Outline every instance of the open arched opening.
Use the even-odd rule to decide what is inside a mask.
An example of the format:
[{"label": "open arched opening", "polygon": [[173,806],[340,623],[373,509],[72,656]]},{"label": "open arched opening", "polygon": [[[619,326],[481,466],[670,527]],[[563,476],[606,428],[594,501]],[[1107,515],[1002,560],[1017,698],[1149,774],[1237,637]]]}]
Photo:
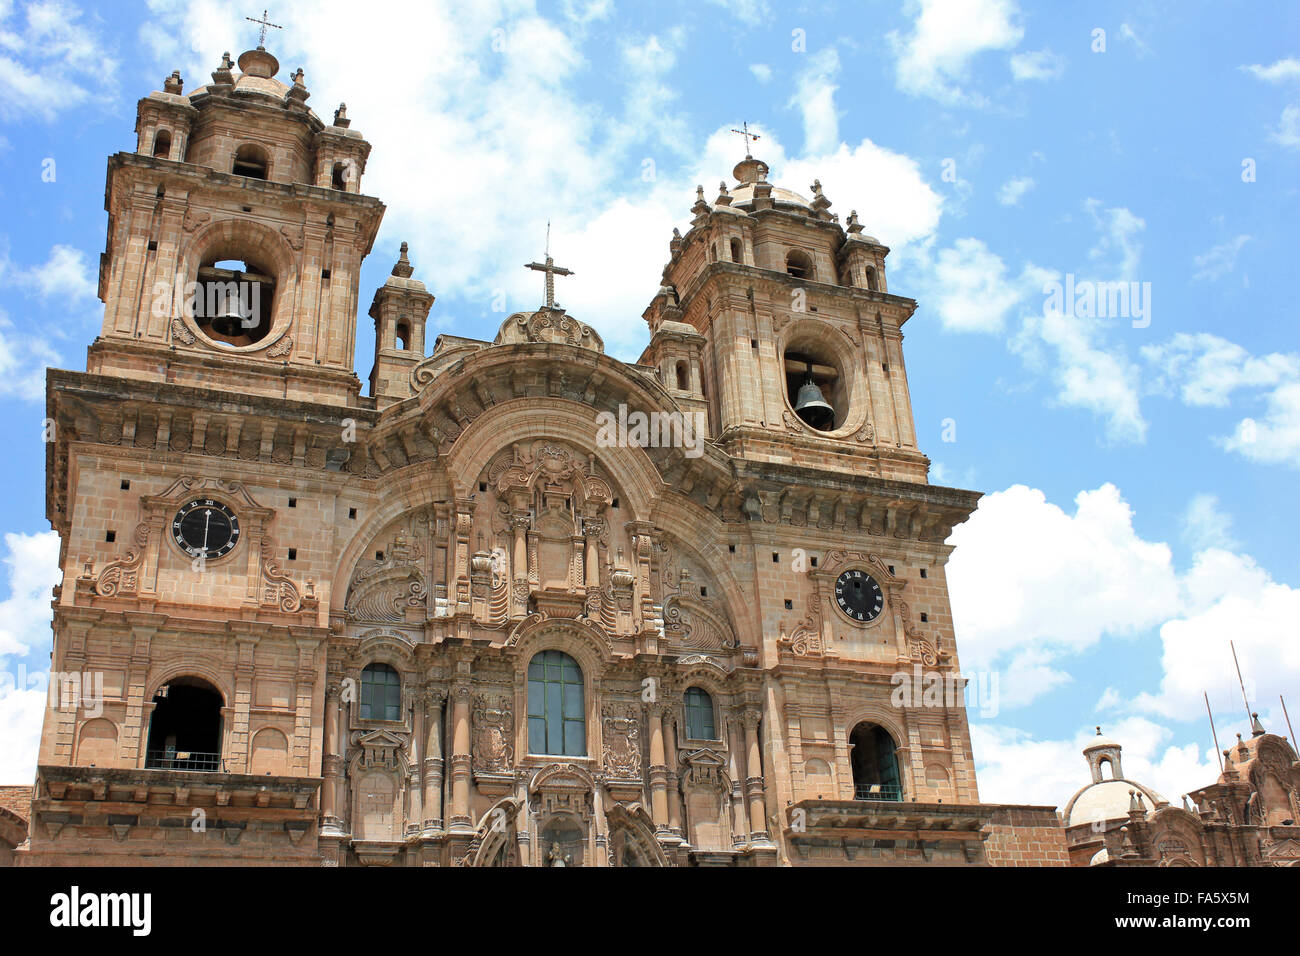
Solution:
[{"label": "open arched opening", "polygon": [[165,129],[157,130],[154,140],[152,152],[153,157],[157,158],[168,159],[170,156],[172,141],[171,132]]},{"label": "open arched opening", "polygon": [[255,144],[244,144],[237,149],[232,166],[232,172],[236,175],[263,180],[268,180],[270,160],[266,150]]},{"label": "open arched opening", "polygon": [[199,678],[186,676],[174,679],[155,692],[146,746],[145,768],[181,771],[222,772],[222,695],[214,686]]},{"label": "open arched opening", "polygon": [[785,382],[788,402],[798,417],[811,427],[820,431],[831,431],[843,425],[848,408],[847,386],[838,362],[831,354],[811,343],[806,345],[796,344],[787,347],[784,356]]},{"label": "open arched opening", "polygon": [[689,389],[689,380],[687,363],[684,361],[678,361],[675,366],[676,386],[678,390],[685,391]]},{"label": "open arched opening", "polygon": [[901,801],[903,797],[902,784],[896,753],[897,747],[893,738],[882,726],[868,722],[863,722],[856,725],[850,736],[851,752],[850,757],[854,782],[855,800]]},{"label": "open arched opening", "polygon": [[878,291],[878,281],[876,269],[873,267],[867,267],[865,271],[866,279],[866,286],[869,291]]},{"label": "open arched opening", "polygon": [[811,257],[804,251],[795,249],[789,251],[786,257],[786,271],[790,276],[800,279],[814,279],[814,269]]},{"label": "open arched opening", "polygon": [[268,268],[252,259],[218,258],[218,254],[212,254],[204,260],[198,271],[192,315],[199,328],[209,339],[235,346],[251,345],[266,337],[271,329],[277,280]]},{"label": "open arched opening", "polygon": [[395,347],[399,350],[408,350],[410,341],[410,328],[408,323],[404,322],[398,322],[395,328]]},{"label": "open arched opening", "polygon": [[743,248],[741,240],[733,237],[730,241],[730,252],[732,261],[738,263],[743,263]]},{"label": "open arched opening", "polygon": [[332,169],[331,182],[332,188],[336,190],[345,191],[347,187],[347,179],[348,177],[346,164],[342,162],[335,162]]}]

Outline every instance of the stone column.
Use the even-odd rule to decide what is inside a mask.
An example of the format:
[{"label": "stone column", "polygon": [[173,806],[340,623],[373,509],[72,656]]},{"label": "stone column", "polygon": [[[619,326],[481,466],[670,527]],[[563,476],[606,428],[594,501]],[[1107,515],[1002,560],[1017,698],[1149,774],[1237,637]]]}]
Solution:
[{"label": "stone column", "polygon": [[668,826],[667,797],[666,791],[668,771],[665,754],[662,714],[662,704],[657,702],[647,705],[648,730],[649,734],[649,779],[651,795],[651,815],[657,833],[665,831]]},{"label": "stone column", "polygon": [[425,794],[423,804],[424,815],[423,828],[424,835],[431,835],[443,829],[442,789],[444,776],[442,707],[446,693],[439,689],[433,691],[425,698],[424,705],[426,709],[425,732],[426,740],[423,757]]},{"label": "stone column", "polygon": [[751,841],[766,841],[770,839],[766,827],[766,815],[764,789],[764,781],[758,732],[761,715],[758,710],[746,710],[743,715],[743,720],[747,755],[745,789],[749,807]]},{"label": "stone column", "polygon": [[667,765],[666,773],[668,825],[670,832],[675,836],[682,837],[682,812],[679,782],[679,765],[676,738],[676,722],[675,715],[670,714],[664,728]]},{"label": "stone column", "polygon": [[337,789],[342,767],[342,758],[338,752],[340,684],[331,683],[326,687],[325,702],[323,776],[321,792],[322,835],[341,835],[342,831],[337,812]]},{"label": "stone column", "polygon": [[598,590],[600,586],[598,560],[598,552],[599,535],[604,531],[604,523],[602,518],[585,518],[583,522],[583,533],[585,537],[584,583],[586,590],[590,593]]},{"label": "stone column", "polygon": [[729,767],[732,784],[730,796],[732,813],[731,812],[733,846],[740,846],[747,840],[748,824],[744,799],[745,755],[739,729],[739,718],[732,717],[727,720]]},{"label": "stone column", "polygon": [[469,801],[471,774],[470,686],[468,682],[455,684],[451,690],[453,739],[451,761],[451,809],[449,830],[472,831]]},{"label": "stone column", "polygon": [[424,816],[422,804],[423,792],[423,762],[422,757],[426,746],[425,735],[425,706],[423,695],[417,691],[414,696],[412,710],[412,732],[409,744],[410,765],[407,785],[409,805],[404,823],[404,833],[410,835],[418,835],[422,828]]}]

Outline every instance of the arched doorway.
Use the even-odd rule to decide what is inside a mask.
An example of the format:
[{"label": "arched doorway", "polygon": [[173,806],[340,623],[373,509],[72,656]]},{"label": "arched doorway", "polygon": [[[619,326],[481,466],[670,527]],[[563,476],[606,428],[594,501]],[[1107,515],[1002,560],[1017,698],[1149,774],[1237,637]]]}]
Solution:
[{"label": "arched doorway", "polygon": [[153,698],[154,704],[146,746],[146,769],[217,772],[223,770],[221,748],[223,699],[221,693],[206,681],[193,677],[179,677],[160,688]]},{"label": "arched doorway", "polygon": [[850,756],[854,783],[855,799],[866,800],[899,801],[903,799],[902,780],[896,755],[897,745],[888,731],[875,723],[863,722],[855,726],[850,736],[851,752]]}]

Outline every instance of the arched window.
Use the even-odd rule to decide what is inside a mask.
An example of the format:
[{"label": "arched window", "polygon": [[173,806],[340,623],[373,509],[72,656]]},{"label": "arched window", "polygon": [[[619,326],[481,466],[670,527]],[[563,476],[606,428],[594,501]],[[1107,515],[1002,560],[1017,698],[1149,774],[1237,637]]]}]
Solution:
[{"label": "arched window", "polygon": [[866,270],[866,282],[868,290],[873,291],[878,291],[877,273],[875,269],[869,266]]},{"label": "arched window", "polygon": [[743,249],[741,241],[736,238],[730,239],[731,260],[738,263],[743,262]]},{"label": "arched window", "polygon": [[532,657],[528,671],[528,714],[529,752],[535,754],[574,756],[586,756],[584,689],[582,672],[576,662],[568,655],[556,650],[545,650]]},{"label": "arched window", "polygon": [[693,687],[686,691],[684,698],[687,738],[698,740],[717,740],[713,702],[711,697],[704,689]]},{"label": "arched window", "polygon": [[855,798],[861,800],[901,801],[903,796],[901,779],[896,754],[896,745],[891,735],[879,725],[863,722],[855,727],[850,738],[851,748],[851,763],[855,788]]},{"label": "arched window", "polygon": [[401,718],[401,681],[399,675],[388,664],[372,663],[363,670],[361,677],[360,702],[360,718],[365,719],[395,721]]},{"label": "arched window", "polygon": [[814,274],[813,262],[806,252],[799,250],[792,250],[787,254],[786,263],[786,270],[789,275],[801,279],[811,279]]},{"label": "arched window", "polygon": [[337,162],[333,165],[332,174],[332,188],[337,190],[346,191],[347,176],[345,163]]},{"label": "arched window", "polygon": [[217,772],[222,770],[221,754],[223,701],[221,693],[206,681],[191,677],[180,677],[159,688],[153,699],[154,707],[147,736],[145,768],[152,769]]},{"label": "arched window", "polygon": [[685,391],[689,389],[688,378],[688,370],[686,362],[679,360],[676,364],[676,383],[679,390]]},{"label": "arched window", "polygon": [[220,259],[214,254],[205,258],[197,273],[197,289],[192,303],[194,320],[208,338],[234,346],[251,345],[263,339],[270,331],[273,317],[276,280],[267,268],[250,259]]},{"label": "arched window", "polygon": [[232,171],[235,175],[264,180],[268,179],[269,171],[269,157],[265,150],[255,144],[244,144],[237,149],[235,156]]},{"label": "arched window", "polygon": [[405,350],[409,349],[410,331],[409,326],[404,322],[399,322],[396,327],[395,332],[395,342],[397,350]]},{"label": "arched window", "polygon": [[168,159],[170,155],[172,139],[169,130],[163,129],[157,132],[155,136],[152,155],[156,158]]}]

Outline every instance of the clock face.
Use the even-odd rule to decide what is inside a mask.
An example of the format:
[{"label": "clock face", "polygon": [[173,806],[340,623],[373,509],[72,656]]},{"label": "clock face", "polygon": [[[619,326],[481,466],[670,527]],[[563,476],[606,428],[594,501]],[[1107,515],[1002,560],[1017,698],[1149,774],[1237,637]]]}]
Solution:
[{"label": "clock face", "polygon": [[850,569],[840,574],[835,583],[835,601],[843,613],[856,622],[867,623],[875,620],[883,609],[883,594],[880,586],[875,579],[862,570]]},{"label": "clock face", "polygon": [[172,533],[177,544],[191,556],[209,559],[219,558],[230,552],[237,543],[240,532],[238,519],[229,507],[213,499],[196,499],[183,506],[173,518]]}]

